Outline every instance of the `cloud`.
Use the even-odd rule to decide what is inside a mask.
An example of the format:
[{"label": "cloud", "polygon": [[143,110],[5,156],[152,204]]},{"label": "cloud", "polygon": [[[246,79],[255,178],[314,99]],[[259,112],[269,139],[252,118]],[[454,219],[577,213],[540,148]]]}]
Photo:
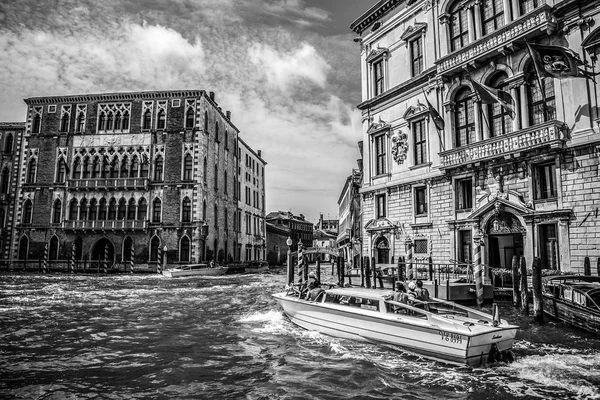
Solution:
[{"label": "cloud", "polygon": [[330,20],[330,13],[322,9],[315,7],[305,7],[303,0],[281,0],[270,3],[263,4],[263,11],[271,15],[283,18],[300,26],[309,27]]},{"label": "cloud", "polygon": [[309,81],[317,85],[322,88],[326,85],[327,79],[327,75],[331,67],[316,51],[314,47],[304,42],[299,48],[294,51],[286,53],[281,53],[266,44],[255,43],[248,50],[249,59],[255,65],[263,70],[267,78],[268,83],[277,87],[282,91],[289,89],[291,85],[303,83],[301,81]]}]

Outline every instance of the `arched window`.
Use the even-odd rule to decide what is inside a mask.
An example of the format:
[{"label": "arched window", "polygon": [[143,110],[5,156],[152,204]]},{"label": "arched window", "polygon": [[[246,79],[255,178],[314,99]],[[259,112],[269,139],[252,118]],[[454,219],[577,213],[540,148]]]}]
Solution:
[{"label": "arched window", "polygon": [[143,122],[142,129],[151,129],[151,113],[150,109],[147,109],[144,114],[143,117]]},{"label": "arched window", "polygon": [[92,163],[92,173],[91,177],[94,178],[94,179],[99,177],[100,176],[101,168],[100,161],[99,157],[94,157]]},{"label": "arched window", "polygon": [[161,130],[165,129],[166,123],[166,115],[165,111],[161,109],[158,113],[157,118],[157,129]]},{"label": "arched window", "polygon": [[75,157],[74,162],[73,160],[72,179],[80,179],[81,177],[81,161],[79,157]]},{"label": "arched window", "polygon": [[85,128],[85,116],[83,113],[79,113],[77,119],[77,132],[84,132]]},{"label": "arched window", "polygon": [[70,220],[74,221],[78,219],[78,203],[76,199],[72,199],[69,204],[69,220]]},{"label": "arched window", "polygon": [[158,252],[160,245],[160,240],[157,236],[153,236],[150,243],[150,261],[153,262],[157,262],[158,260]]},{"label": "arched window", "polygon": [[23,217],[22,222],[25,224],[31,224],[32,222],[32,216],[33,212],[32,208],[32,204],[31,200],[27,199],[24,203],[23,208]]},{"label": "arched window", "polygon": [[468,44],[468,26],[467,22],[469,9],[461,4],[463,2],[457,1],[452,7],[449,12],[450,16],[449,23],[450,37],[451,51],[457,50]]},{"label": "arched window", "polygon": [[202,211],[202,218],[205,223],[207,216],[207,207],[206,202],[207,201],[203,200]]},{"label": "arched window", "polygon": [[110,162],[107,156],[104,156],[102,159],[102,167],[101,178],[106,178],[110,176]]},{"label": "arched window", "polygon": [[[527,101],[529,117],[529,126],[536,125],[556,118],[556,104],[554,86],[554,79],[542,79],[542,85],[544,85],[544,92],[542,92],[539,80],[533,66],[530,66],[529,71],[529,75],[526,86],[527,90]],[[546,102],[544,103],[544,95],[545,93]]]},{"label": "arched window", "polygon": [[79,219],[83,221],[86,220],[87,220],[88,206],[87,200],[85,198],[80,201],[80,206]]},{"label": "arched window", "polygon": [[228,209],[226,208],[224,208],[224,230],[227,231],[228,231],[228,221],[229,223],[228,214]]},{"label": "arched window", "polygon": [[157,182],[162,182],[163,180],[163,159],[161,155],[157,156],[155,160],[154,171],[154,180]]},{"label": "arched window", "polygon": [[218,166],[216,163],[214,166],[214,187],[216,191],[218,188]]},{"label": "arched window", "polygon": [[122,129],[122,117],[120,112],[117,112],[115,115],[115,120],[114,129],[117,130],[117,131]]},{"label": "arched window", "polygon": [[116,208],[117,210],[116,202],[115,198],[111,198],[108,209],[108,215],[107,219],[110,220],[115,220],[116,218]]},{"label": "arched window", "polygon": [[161,202],[159,198],[156,198],[153,202],[152,222],[156,223],[161,222]]},{"label": "arched window", "polygon": [[455,99],[455,146],[457,147],[464,146],[473,142],[475,137],[474,110],[474,101],[470,89],[464,87],[457,95]]},{"label": "arched window", "polygon": [[0,186],[0,192],[4,194],[4,193],[8,193],[10,174],[9,170],[6,166],[2,171],[1,181]]},{"label": "arched window", "polygon": [[229,138],[228,134],[228,130],[226,128],[224,136],[224,148],[228,150],[229,149],[228,138]]},{"label": "arched window", "polygon": [[107,203],[105,198],[101,198],[99,202],[98,213],[98,220],[102,220],[102,221],[107,219]]},{"label": "arched window", "polygon": [[84,179],[88,179],[90,176],[90,164],[89,157],[85,157],[83,161],[82,170],[82,178]]},{"label": "arched window", "polygon": [[203,164],[203,180],[204,184],[207,184],[207,159],[208,158],[204,157]]},{"label": "arched window", "polygon": [[126,110],[123,114],[122,123],[122,130],[128,130],[129,128],[129,114]]},{"label": "arched window", "polygon": [[82,238],[78,236],[75,240],[74,242],[75,244],[75,257],[77,260],[81,260],[83,257],[83,240]]},{"label": "arched window", "polygon": [[106,123],[106,130],[108,131],[112,131],[114,128],[113,121],[114,123],[114,118],[112,113],[110,111],[107,116]]},{"label": "arched window", "polygon": [[120,178],[127,178],[129,174],[129,161],[127,156],[124,156],[121,161],[120,168]]},{"label": "arched window", "polygon": [[209,125],[208,117],[208,113],[209,112],[205,111],[204,118],[204,131],[207,135],[208,133],[208,123]]},{"label": "arched window", "polygon": [[[488,104],[488,119],[490,127],[490,137],[496,137],[512,132],[512,120],[509,112],[498,103]],[[507,86],[505,82],[507,75],[504,73],[499,73],[490,80],[490,86],[507,92]]]},{"label": "arched window", "polygon": [[136,216],[136,202],[134,198],[130,198],[128,205],[127,220],[135,220]]},{"label": "arched window", "polygon": [[5,218],[5,212],[4,208],[0,208],[0,227],[4,228]]},{"label": "arched window", "polygon": [[60,124],[60,132],[67,132],[69,123],[69,119],[70,117],[69,113],[63,113]]},{"label": "arched window", "polygon": [[189,262],[190,260],[190,242],[189,237],[185,236],[181,238],[180,245],[180,262]]},{"label": "arched window", "polygon": [[183,199],[182,205],[181,218],[182,223],[183,222],[191,222],[191,202],[188,196]]},{"label": "arched window", "polygon": [[126,205],[126,200],[123,198],[122,197],[119,201],[118,207],[117,218],[119,220],[124,220],[126,217],[127,206]]},{"label": "arched window", "polygon": [[18,257],[21,260],[26,260],[28,257],[29,240],[26,236],[22,236],[19,242],[19,246]]},{"label": "arched window", "polygon": [[216,204],[214,206],[214,224],[215,228],[218,228],[218,208]]},{"label": "arched window", "polygon": [[185,121],[185,127],[190,129],[194,127],[194,109],[191,107],[189,107],[186,112]]},{"label": "arched window", "polygon": [[41,118],[40,114],[37,114],[37,112],[33,119],[32,124],[32,133],[40,133],[41,127]]},{"label": "arched window", "polygon": [[504,11],[503,0],[483,0],[480,6],[481,14],[481,19],[483,26],[483,35],[486,35],[504,26]]},{"label": "arched window", "polygon": [[37,164],[35,158],[33,158],[29,161],[28,166],[27,175],[27,179],[26,183],[35,183],[36,173],[36,168]]},{"label": "arched window", "polygon": [[64,183],[66,179],[66,165],[64,160],[62,157],[58,159],[57,168],[56,182],[59,183]]},{"label": "arched window", "polygon": [[192,157],[189,153],[185,155],[184,160],[183,181],[188,181],[192,180],[193,161]]},{"label": "arched window", "polygon": [[147,202],[145,198],[141,198],[138,204],[137,215],[137,220],[146,220],[147,216]]},{"label": "arched window", "polygon": [[109,168],[109,178],[118,178],[118,174],[117,157],[113,157],[113,158],[110,163]]},{"label": "arched window", "polygon": [[10,132],[6,137],[5,142],[4,152],[9,154],[12,153],[13,149],[13,136]]},{"label": "arched window", "polygon": [[124,241],[123,244],[123,252],[122,250],[123,257],[122,261],[129,261],[132,259],[133,253],[132,255],[133,243],[133,239],[129,236],[127,236]]},{"label": "arched window", "polygon": [[53,235],[50,240],[49,252],[48,257],[49,255],[49,260],[58,260],[59,248],[59,241],[57,236]]},{"label": "arched window", "polygon": [[132,158],[131,165],[129,173],[129,176],[132,178],[136,178],[138,177],[138,173],[139,167],[138,157],[134,155]]},{"label": "arched window", "polygon": [[227,194],[228,192],[228,175],[226,170],[224,173],[224,193]]},{"label": "arched window", "polygon": [[147,157],[143,157],[143,158],[140,164],[141,166],[140,177],[143,178],[148,178],[149,174],[149,162]]},{"label": "arched window", "polygon": [[52,222],[56,224],[61,222],[62,214],[62,203],[60,199],[56,199],[54,203],[53,212],[53,217]]},{"label": "arched window", "polygon": [[105,131],[106,129],[106,116],[104,112],[101,112],[99,116],[98,130],[101,131]]},{"label": "arched window", "polygon": [[215,122],[215,141],[218,142],[219,142],[219,126],[218,122]]},{"label": "arched window", "polygon": [[88,219],[93,221],[96,220],[97,220],[97,210],[98,212],[97,205],[97,200],[94,198],[92,198],[89,205]]}]

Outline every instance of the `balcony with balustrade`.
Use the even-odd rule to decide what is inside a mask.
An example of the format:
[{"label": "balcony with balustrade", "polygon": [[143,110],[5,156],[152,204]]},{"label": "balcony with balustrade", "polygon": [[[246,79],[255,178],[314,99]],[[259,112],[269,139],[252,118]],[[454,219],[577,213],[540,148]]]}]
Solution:
[{"label": "balcony with balustrade", "polygon": [[124,231],[128,230],[137,231],[143,231],[147,229],[148,225],[148,220],[66,220],[62,222],[62,228],[66,230],[75,230],[98,231],[105,231],[109,230],[116,231]]},{"label": "balcony with balustrade", "polygon": [[72,190],[92,191],[105,190],[148,190],[149,180],[148,178],[94,178],[92,179],[68,179],[68,188]]},{"label": "balcony with balustrade", "polygon": [[522,156],[529,152],[535,151],[544,148],[555,149],[564,147],[566,141],[565,132],[565,126],[563,122],[553,120],[501,136],[491,138],[446,151],[440,153],[440,170],[446,170],[477,162],[514,158]]}]

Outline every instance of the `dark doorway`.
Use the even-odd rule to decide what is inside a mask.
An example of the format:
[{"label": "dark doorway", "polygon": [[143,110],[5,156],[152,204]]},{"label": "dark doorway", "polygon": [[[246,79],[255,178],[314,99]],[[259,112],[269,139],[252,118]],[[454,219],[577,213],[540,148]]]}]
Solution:
[{"label": "dark doorway", "polygon": [[488,256],[489,264],[491,268],[495,268],[512,269],[512,258],[516,255],[519,259],[523,254],[523,234],[499,234],[497,235],[490,235],[488,241],[489,245]]},{"label": "dark doorway", "polygon": [[114,260],[114,247],[111,241],[106,238],[101,238],[103,239],[98,240],[94,246],[92,250],[92,260],[99,261],[104,261],[106,258],[106,251],[108,254],[108,260],[110,261]]},{"label": "dark doorway", "polygon": [[376,248],[377,256],[376,255],[377,264],[388,264],[389,262],[389,244],[387,239],[383,237],[382,237],[377,240],[376,244]]}]

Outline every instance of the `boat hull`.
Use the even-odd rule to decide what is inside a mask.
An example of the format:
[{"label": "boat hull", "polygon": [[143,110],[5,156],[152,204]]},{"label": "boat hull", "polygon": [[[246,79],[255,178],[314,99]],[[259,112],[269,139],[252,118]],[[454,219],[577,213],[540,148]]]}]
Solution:
[{"label": "boat hull", "polygon": [[583,307],[573,303],[569,303],[559,298],[543,294],[543,311],[550,316],[572,326],[600,335],[600,311],[596,311],[589,308]]},{"label": "boat hull", "polygon": [[173,278],[177,277],[200,276],[217,276],[224,275],[228,269],[219,267],[217,268],[207,268],[188,270],[172,269],[168,269],[163,271],[163,276]]},{"label": "boat hull", "polygon": [[426,320],[422,321],[417,318],[384,313],[378,311],[357,313],[350,309],[346,310],[329,306],[324,303],[317,303],[301,300],[293,296],[287,296],[284,292],[273,295],[291,321],[300,327],[336,337],[397,345],[420,355],[454,364],[475,366],[487,362],[493,343],[497,345],[499,351],[511,350],[517,327],[492,329],[477,334],[467,335],[462,332],[448,330]]}]

